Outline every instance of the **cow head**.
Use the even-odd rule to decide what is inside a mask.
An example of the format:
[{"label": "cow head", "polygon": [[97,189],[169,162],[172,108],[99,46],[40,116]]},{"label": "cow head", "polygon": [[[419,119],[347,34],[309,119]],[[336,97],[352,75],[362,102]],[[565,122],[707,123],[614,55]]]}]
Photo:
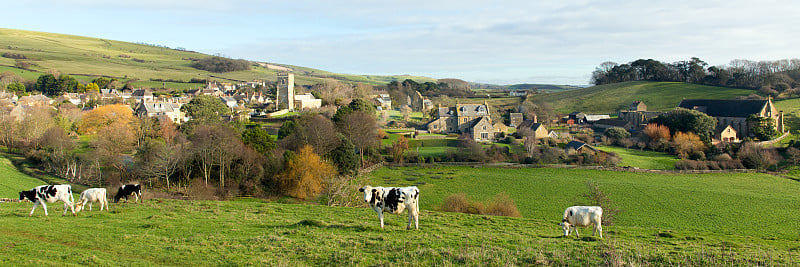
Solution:
[{"label": "cow head", "polygon": [[571,224],[565,219],[559,224],[558,225],[562,227],[562,229],[564,232],[564,236],[569,236]]},{"label": "cow head", "polygon": [[85,204],[80,203],[76,203],[75,206],[75,212],[77,213],[79,212],[83,209],[84,205]]},{"label": "cow head", "polygon": [[380,189],[371,187],[372,186],[367,185],[362,188],[359,189],[360,192],[364,192],[364,201],[368,203],[373,204],[377,202],[382,194],[382,192]]},{"label": "cow head", "polygon": [[36,198],[36,191],[34,190],[30,190],[26,191],[23,191],[19,192],[19,200],[22,201],[26,199],[26,197],[29,201],[34,202]]}]

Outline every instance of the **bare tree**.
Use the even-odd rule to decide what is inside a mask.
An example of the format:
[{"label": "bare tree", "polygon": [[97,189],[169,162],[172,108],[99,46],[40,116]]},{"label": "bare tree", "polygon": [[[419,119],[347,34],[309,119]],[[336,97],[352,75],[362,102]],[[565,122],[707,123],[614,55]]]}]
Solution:
[{"label": "bare tree", "polygon": [[364,156],[364,152],[378,146],[379,144],[377,123],[374,114],[363,112],[353,112],[343,116],[343,117],[337,124],[339,129],[345,137],[349,139],[355,146],[361,157],[361,163],[363,167]]}]

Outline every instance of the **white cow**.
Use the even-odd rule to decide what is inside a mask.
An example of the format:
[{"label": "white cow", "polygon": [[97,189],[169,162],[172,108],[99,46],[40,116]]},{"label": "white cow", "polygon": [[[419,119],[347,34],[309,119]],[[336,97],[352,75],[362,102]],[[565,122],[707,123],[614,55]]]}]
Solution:
[{"label": "white cow", "polygon": [[99,202],[101,206],[100,207],[101,212],[105,206],[106,211],[108,211],[107,192],[106,188],[91,188],[82,192],[79,198],[79,200],[76,204],[76,212],[80,212],[87,203],[89,204],[90,212],[92,209],[92,202]]},{"label": "white cow", "polygon": [[593,235],[598,232],[601,239],[602,237],[602,228],[601,224],[602,218],[602,208],[598,206],[573,206],[565,209],[562,221],[559,225],[561,226],[564,232],[564,236],[569,236],[573,230],[578,238],[579,236],[576,226],[586,227],[593,224]]},{"label": "white cow", "polygon": [[364,201],[368,203],[370,207],[378,213],[380,221],[380,225],[383,230],[384,226],[384,211],[396,214],[400,214],[406,209],[408,209],[408,222],[407,229],[411,228],[412,219],[416,230],[418,227],[419,207],[418,202],[419,192],[418,188],[414,186],[408,187],[372,187],[368,185],[358,190],[365,193]]},{"label": "white cow", "polygon": [[64,213],[61,215],[65,215],[68,207],[69,207],[73,215],[76,215],[73,204],[74,200],[70,185],[43,185],[35,187],[31,190],[19,192],[20,201],[27,199],[34,203],[33,207],[29,215],[31,217],[33,213],[38,205],[42,205],[47,217],[48,213],[46,203],[53,203],[57,201],[61,201],[64,202]]}]

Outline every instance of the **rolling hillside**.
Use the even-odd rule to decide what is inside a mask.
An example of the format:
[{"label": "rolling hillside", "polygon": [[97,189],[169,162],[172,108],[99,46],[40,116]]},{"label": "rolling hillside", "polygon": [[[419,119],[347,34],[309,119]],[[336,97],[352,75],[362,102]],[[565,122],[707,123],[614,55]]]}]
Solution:
[{"label": "rolling hillside", "polygon": [[627,108],[630,103],[635,100],[644,101],[649,111],[667,111],[677,106],[680,101],[685,98],[690,99],[694,98],[711,99],[733,99],[739,96],[745,96],[755,92],[751,90],[709,86],[674,82],[652,82],[636,81],[596,86],[585,88],[541,95],[536,97],[536,101],[549,102],[557,113],[568,113],[576,111],[592,114],[608,114],[615,113],[620,109]]},{"label": "rolling hillside", "polygon": [[[310,68],[271,63],[256,62],[251,70],[225,73],[212,73],[191,68],[192,59],[208,57],[208,55],[156,46],[78,36],[0,28],[0,54],[10,53],[25,56],[24,60],[7,57],[0,57],[0,71],[13,71],[29,80],[48,70],[57,70],[64,74],[68,74],[85,81],[89,80],[96,76],[107,76],[133,82],[138,86],[161,86],[163,82],[155,82],[150,79],[161,79],[182,81],[187,83],[166,83],[170,88],[195,88],[199,85],[188,83],[190,79],[209,79],[223,81],[275,80],[277,71],[284,68],[295,69],[296,83],[302,85],[319,83],[328,80],[374,84],[384,84],[393,80],[413,79],[421,82],[436,81],[432,78],[413,76],[384,76],[339,74]],[[28,70],[14,68],[18,61],[29,64]]]}]

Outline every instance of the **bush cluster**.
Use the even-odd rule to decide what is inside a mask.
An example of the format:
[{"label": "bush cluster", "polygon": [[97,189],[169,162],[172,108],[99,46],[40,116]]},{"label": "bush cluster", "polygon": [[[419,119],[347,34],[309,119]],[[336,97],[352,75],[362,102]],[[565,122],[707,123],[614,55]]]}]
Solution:
[{"label": "bush cluster", "polygon": [[197,60],[191,66],[194,68],[211,72],[220,73],[248,70],[250,69],[250,62],[245,60],[239,59],[237,60],[214,56],[216,57],[209,57]]}]

